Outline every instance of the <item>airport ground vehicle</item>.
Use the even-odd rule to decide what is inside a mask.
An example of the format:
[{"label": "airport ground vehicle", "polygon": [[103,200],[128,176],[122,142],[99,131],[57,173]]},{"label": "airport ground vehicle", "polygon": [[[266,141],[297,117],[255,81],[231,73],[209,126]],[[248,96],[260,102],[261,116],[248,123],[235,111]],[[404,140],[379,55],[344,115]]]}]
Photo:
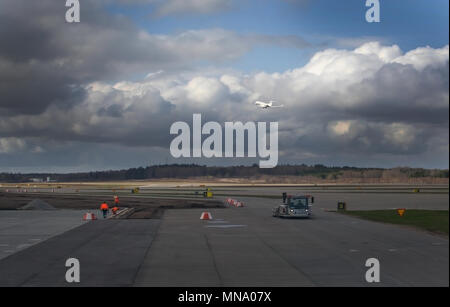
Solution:
[{"label": "airport ground vehicle", "polygon": [[304,218],[309,218],[312,214],[312,204],[315,198],[309,195],[287,196],[286,198],[284,194],[283,200],[283,204],[279,205],[273,209],[273,216],[276,217]]}]

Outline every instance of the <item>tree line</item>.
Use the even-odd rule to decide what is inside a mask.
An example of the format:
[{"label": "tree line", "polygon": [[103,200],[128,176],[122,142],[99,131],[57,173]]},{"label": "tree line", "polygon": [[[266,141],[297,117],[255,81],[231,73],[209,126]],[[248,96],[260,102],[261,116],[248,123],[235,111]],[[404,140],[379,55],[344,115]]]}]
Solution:
[{"label": "tree line", "polygon": [[295,176],[299,177],[308,176],[312,176],[321,179],[331,179],[372,178],[376,179],[387,178],[422,178],[426,177],[439,178],[449,178],[449,170],[445,170],[402,167],[389,169],[375,168],[367,168],[326,166],[321,164],[311,165],[279,165],[275,168],[267,169],[260,168],[255,164],[251,166],[208,166],[193,164],[173,164],[169,165],[158,165],[120,170],[97,171],[91,172],[69,173],[31,173],[27,174],[15,173],[0,173],[0,182],[28,182],[35,178],[46,180],[49,176],[52,181],[71,182],[94,181],[144,180],[147,179],[182,179],[196,177],[233,178],[256,178],[264,176]]}]

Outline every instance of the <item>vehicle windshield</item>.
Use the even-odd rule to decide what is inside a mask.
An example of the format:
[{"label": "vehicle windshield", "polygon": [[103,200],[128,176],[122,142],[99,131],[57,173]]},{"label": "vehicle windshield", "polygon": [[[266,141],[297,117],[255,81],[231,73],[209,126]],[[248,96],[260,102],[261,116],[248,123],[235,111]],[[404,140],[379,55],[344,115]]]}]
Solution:
[{"label": "vehicle windshield", "polygon": [[294,209],[308,209],[308,200],[305,198],[301,198],[297,199],[293,199],[291,202],[290,207]]}]

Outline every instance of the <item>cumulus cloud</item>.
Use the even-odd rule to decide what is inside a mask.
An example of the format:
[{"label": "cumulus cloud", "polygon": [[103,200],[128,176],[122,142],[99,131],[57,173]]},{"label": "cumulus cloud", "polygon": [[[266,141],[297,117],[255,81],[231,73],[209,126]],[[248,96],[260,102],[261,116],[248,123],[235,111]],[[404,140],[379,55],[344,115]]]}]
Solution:
[{"label": "cumulus cloud", "polygon": [[437,50],[432,48],[428,46],[420,48],[415,49],[401,56],[395,58],[395,62],[406,65],[407,64],[413,65],[417,70],[422,70],[428,67],[438,68],[443,66],[448,63],[449,57],[449,47],[448,45],[443,48]]},{"label": "cumulus cloud", "polygon": [[[432,151],[434,144],[448,138],[448,46],[438,49],[427,48],[428,55],[424,58],[415,54],[418,49],[404,54],[397,46],[384,46],[374,42],[365,44],[353,50],[328,49],[316,53],[307,64],[302,67],[280,73],[267,74],[263,72],[247,75],[239,73],[214,73],[188,72],[175,75],[161,71],[138,82],[127,81],[114,83],[94,82],[85,86],[86,95],[82,103],[73,107],[69,111],[56,107],[50,108],[40,115],[21,115],[0,119],[0,128],[4,135],[27,137],[39,135],[61,141],[73,141],[167,148],[170,142],[169,127],[174,121],[183,120],[190,122],[193,113],[202,113],[204,120],[227,121],[280,121],[280,147],[286,160],[317,156],[323,159],[332,154],[360,153],[367,156],[381,154],[414,155]],[[286,104],[284,109],[268,112],[254,109],[252,101],[266,96]],[[446,62],[441,55],[446,53]]]},{"label": "cumulus cloud", "polygon": [[191,69],[200,63],[224,63],[238,58],[257,46],[269,44],[300,48],[310,46],[302,38],[294,36],[279,36],[248,34],[244,35],[221,29],[190,30],[170,35],[158,35],[139,29],[129,20],[121,16],[108,14],[101,5],[102,1],[85,1],[82,6],[83,21],[78,25],[64,23],[65,5],[58,6],[51,0],[34,1],[14,0],[2,0],[0,14],[0,39],[4,43],[0,49],[0,111],[9,114],[36,114],[42,112],[51,105],[69,108],[82,101],[86,96],[85,85],[98,80],[108,81],[121,79],[158,70],[175,71]]},{"label": "cumulus cloud", "polygon": [[[53,1],[30,2],[3,0],[0,12],[0,29],[17,29],[17,31],[0,31],[0,40],[6,42],[0,49],[0,168],[14,163],[18,165],[27,161],[33,166],[32,155],[40,155],[45,163],[72,166],[90,162],[93,167],[102,163],[102,156],[109,157],[114,165],[126,166],[122,162],[132,157],[151,164],[151,157],[145,161],[145,152],[154,151],[164,161],[171,139],[169,128],[174,121],[192,121],[192,113],[201,113],[204,121],[278,121],[280,132],[280,162],[312,162],[368,165],[370,161],[403,161],[407,155],[415,161],[448,165],[449,46],[440,48],[420,47],[404,53],[397,45],[386,45],[375,41],[362,43],[353,49],[327,48],[315,53],[305,65],[282,72],[272,73],[261,71],[247,74],[213,66],[237,59],[252,49],[262,45],[272,45],[300,48],[310,47],[301,37],[252,34],[241,34],[221,29],[190,30],[172,34],[158,35],[139,29],[123,17],[107,15],[96,2],[86,2],[82,24],[54,27],[57,19],[64,15],[64,6],[55,6]],[[275,100],[286,107],[267,111],[255,109],[253,102],[258,99]],[[212,67],[197,65],[208,62]],[[96,152],[96,159],[90,158]]]}]

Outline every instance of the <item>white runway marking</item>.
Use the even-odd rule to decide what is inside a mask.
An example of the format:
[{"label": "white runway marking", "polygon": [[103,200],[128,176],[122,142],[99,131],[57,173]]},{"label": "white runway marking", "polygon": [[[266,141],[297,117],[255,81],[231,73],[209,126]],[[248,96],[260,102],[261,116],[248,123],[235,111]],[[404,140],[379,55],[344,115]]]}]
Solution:
[{"label": "white runway marking", "polygon": [[21,244],[16,247],[16,249],[22,249],[30,246],[33,244],[25,243],[23,244]]},{"label": "white runway marking", "polygon": [[204,227],[211,228],[230,228],[241,227],[245,227],[248,225],[209,225]]}]

